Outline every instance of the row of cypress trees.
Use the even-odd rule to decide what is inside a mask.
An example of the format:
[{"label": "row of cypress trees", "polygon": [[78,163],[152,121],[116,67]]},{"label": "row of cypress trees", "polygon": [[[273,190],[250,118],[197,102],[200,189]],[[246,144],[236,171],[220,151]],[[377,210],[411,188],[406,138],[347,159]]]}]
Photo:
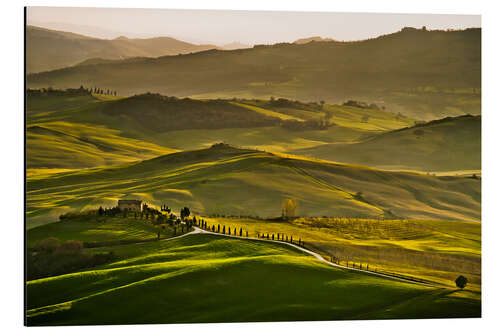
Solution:
[{"label": "row of cypress trees", "polygon": [[[231,227],[227,227],[223,225],[218,224],[217,226],[213,225],[209,226],[205,220],[201,219],[199,221],[199,226],[203,229],[214,232],[219,233],[243,237],[243,235],[248,238],[248,230],[244,231],[240,226],[239,230],[235,227],[232,229]],[[304,242],[299,237],[298,241],[294,242],[293,235],[289,236],[285,234],[268,234],[270,233],[264,234],[265,233],[260,234],[258,233],[256,237],[271,240],[275,240],[287,242],[298,245],[304,247]]]}]

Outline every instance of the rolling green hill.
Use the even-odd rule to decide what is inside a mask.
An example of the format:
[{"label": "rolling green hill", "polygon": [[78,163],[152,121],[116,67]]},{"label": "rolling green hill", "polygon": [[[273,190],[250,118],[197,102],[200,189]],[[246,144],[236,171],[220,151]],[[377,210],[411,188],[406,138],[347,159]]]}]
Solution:
[{"label": "rolling green hill", "polygon": [[95,61],[83,62],[89,59],[95,58],[116,59],[135,57],[155,57],[167,55],[174,55],[212,49],[216,49],[216,45],[196,45],[177,40],[169,37],[163,37],[144,39],[131,39],[124,37],[113,39],[98,39],[68,32],[52,30],[33,26],[26,26],[27,62],[27,73],[33,73],[46,71],[69,66],[73,66],[80,63],[85,64],[95,63]]},{"label": "rolling green hill", "polygon": [[101,126],[91,126],[80,124],[76,125],[68,122],[52,122],[41,125],[35,125],[27,127],[26,136],[28,148],[27,169],[39,169],[62,168],[73,169],[116,164],[150,158],[160,155],[177,151],[147,142],[121,136],[119,131],[111,130]]},{"label": "rolling green hill", "polygon": [[[355,263],[356,267],[369,265],[371,270],[398,273],[410,278],[424,279],[442,286],[455,287],[454,279],[461,274],[465,274],[468,279],[467,289],[473,291],[481,291],[481,224],[476,222],[451,221],[358,219],[352,218],[301,217],[290,220],[244,218],[234,217],[203,217],[208,225],[233,230],[243,230],[243,235],[254,237],[277,239],[278,235],[292,236],[295,242],[301,239],[307,248],[316,252],[327,258],[332,258],[344,267],[350,262],[349,266]],[[39,229],[47,228],[54,225],[53,231],[63,229],[53,224],[32,229],[28,233],[28,240]]]},{"label": "rolling green hill", "polygon": [[44,92],[29,92],[27,100],[27,144],[29,169],[52,168],[73,169],[105,165],[150,158],[178,150],[188,150],[211,146],[215,142],[229,142],[235,145],[281,152],[338,142],[349,142],[374,133],[406,127],[413,124],[415,120],[378,109],[365,109],[356,107],[278,100],[274,102],[259,100],[207,100],[181,99],[153,94],[138,95],[127,98],[101,95],[77,94],[58,91]]},{"label": "rolling green hill", "polygon": [[466,113],[477,114],[481,113],[481,29],[469,29],[462,31],[429,31],[406,28],[399,32],[364,41],[351,42],[324,41],[301,44],[282,43],[268,46],[258,45],[252,48],[229,51],[211,50],[190,54],[70,67],[43,73],[29,75],[27,79],[28,87],[37,88],[51,86],[58,88],[74,87],[79,85],[106,87],[126,96],[150,91],[169,95],[208,98],[267,98],[274,96],[313,101],[339,102],[348,99],[368,100],[385,105],[388,110],[405,114],[414,118],[430,120],[440,117],[461,115]]},{"label": "rolling green hill", "polygon": [[481,170],[481,116],[462,116],[452,118],[446,118],[411,127],[375,135],[358,143],[328,144],[292,151],[295,154],[347,163],[352,163],[394,170],[448,171],[461,170]]},{"label": "rolling green hill", "polygon": [[118,261],[80,272],[28,281],[27,290],[28,325],[134,324],[157,323],[222,322],[311,320],[403,318],[480,317],[480,297],[472,292],[426,287],[331,267],[297,250],[281,244],[272,244],[256,241],[230,239],[212,235],[190,235],[179,239],[94,249],[100,252],[112,249],[120,257]]},{"label": "rolling green hill", "polygon": [[116,200],[124,197],[139,198],[158,206],[167,202],[176,211],[187,204],[195,214],[211,214],[265,216],[281,216],[281,203],[284,198],[294,197],[300,202],[299,216],[391,217],[395,216],[419,219],[446,219],[479,221],[481,217],[481,189],[480,180],[462,177],[436,177],[412,173],[383,171],[369,168],[244,149],[219,144],[210,148],[170,154],[149,160],[107,167],[52,174],[27,180],[27,219],[29,227],[55,221],[58,215],[65,211],[116,205]]}]

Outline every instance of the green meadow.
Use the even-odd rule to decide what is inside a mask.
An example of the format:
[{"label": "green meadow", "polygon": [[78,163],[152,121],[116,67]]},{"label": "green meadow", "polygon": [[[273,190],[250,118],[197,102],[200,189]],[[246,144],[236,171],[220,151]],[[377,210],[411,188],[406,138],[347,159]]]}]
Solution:
[{"label": "green meadow", "polygon": [[[446,118],[421,125],[389,131],[382,134],[372,136],[354,143],[340,143],[320,145],[293,150],[294,154],[324,159],[371,166],[386,169],[399,170],[444,171],[481,170],[481,116],[462,116],[453,118]],[[450,171],[452,175],[457,174]]]},{"label": "green meadow", "polygon": [[401,274],[409,278],[423,279],[439,285],[453,287],[457,276],[464,274],[468,276],[469,282],[467,289],[477,291],[481,290],[481,224],[476,222],[408,220],[387,220],[332,218],[297,218],[289,221],[269,220],[260,220],[248,218],[231,218],[213,217],[205,219],[208,224],[239,230],[248,231],[250,237],[268,237],[276,239],[282,235],[305,242],[305,247],[344,265],[369,265],[370,269],[382,272]]},{"label": "green meadow", "polygon": [[[28,325],[132,324],[149,323],[233,322],[311,320],[400,318],[480,317],[480,302],[478,296],[471,292],[422,286],[331,267],[300,251],[280,244],[271,244],[260,241],[228,239],[221,236],[197,234],[177,239],[111,247],[119,258],[113,262],[83,271],[27,282]],[[448,304],[444,308],[435,304]]]},{"label": "green meadow", "polygon": [[162,237],[169,237],[173,236],[173,232],[172,228],[164,228],[152,225],[150,221],[140,220],[130,215],[125,218],[121,217],[102,217],[95,215],[84,215],[72,218],[70,221],[61,221],[44,225],[36,228],[30,229],[27,233],[27,247],[31,248],[40,241],[48,237],[55,237],[62,241],[74,240],[91,243],[126,241],[142,241],[155,239],[159,231]]}]

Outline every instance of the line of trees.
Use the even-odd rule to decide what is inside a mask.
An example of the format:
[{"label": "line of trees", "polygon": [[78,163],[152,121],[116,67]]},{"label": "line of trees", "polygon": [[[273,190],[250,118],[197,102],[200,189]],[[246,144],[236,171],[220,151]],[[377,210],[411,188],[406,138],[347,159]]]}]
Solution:
[{"label": "line of trees", "polygon": [[[99,94],[106,95],[116,96],[117,95],[117,91],[115,91],[108,89],[104,89],[96,87],[92,88],[90,88],[91,92],[95,94]],[[84,86],[80,87],[83,88],[83,87]]]},{"label": "line of trees", "polygon": [[[212,231],[212,232],[248,238],[249,235],[248,230],[245,230],[241,227],[238,228],[219,224],[215,225],[215,224],[210,225],[203,219],[199,219],[199,227],[205,230]],[[257,232],[257,238],[287,242],[289,243],[298,245],[302,247],[306,247],[304,241],[300,238],[294,240],[293,235],[288,235],[281,233],[266,233],[261,233]]]},{"label": "line of trees", "polygon": [[289,243],[298,245],[302,247],[305,247],[305,243],[303,242],[301,238],[295,238],[295,243],[294,240],[293,235],[289,235],[282,233],[257,233],[257,237],[260,238],[264,239],[281,241]]}]

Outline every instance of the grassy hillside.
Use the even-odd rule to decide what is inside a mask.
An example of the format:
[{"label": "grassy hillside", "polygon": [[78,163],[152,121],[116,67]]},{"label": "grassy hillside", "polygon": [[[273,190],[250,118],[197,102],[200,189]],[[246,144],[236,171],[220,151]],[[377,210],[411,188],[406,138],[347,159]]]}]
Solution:
[{"label": "grassy hillside", "polygon": [[357,143],[329,144],[291,151],[295,154],[340,162],[360,164],[386,169],[401,170],[442,171],[467,170],[481,170],[481,116],[462,116],[434,121],[424,124],[376,135]]},{"label": "grassy hillside", "polygon": [[176,210],[187,204],[195,214],[207,214],[281,216],[281,203],[284,198],[293,197],[300,202],[299,216],[324,216],[371,217],[396,216],[424,219],[480,220],[480,180],[461,177],[437,177],[408,173],[382,171],[359,166],[341,164],[236,148],[224,145],[217,145],[211,148],[171,154],[141,162],[49,175],[27,181],[27,208],[28,226],[54,221],[61,212],[73,209],[115,205],[118,197],[136,197],[158,206],[167,202]]},{"label": "grassy hillside", "polygon": [[74,124],[67,122],[52,122],[41,125],[28,126],[26,132],[28,150],[27,159],[27,169],[52,168],[82,168],[106,165],[110,165],[150,158],[160,155],[171,153],[177,151],[154,144],[121,136],[119,131],[113,130],[100,126],[90,126],[82,124]]},{"label": "grassy hillside", "polygon": [[111,247],[120,260],[85,271],[27,282],[28,325],[125,324],[156,323],[221,322],[356,319],[361,317],[371,319],[396,316],[400,318],[445,317],[480,317],[480,298],[469,292],[424,287],[330,267],[305,254],[283,245],[244,240],[225,239],[219,236],[205,235],[191,235],[186,237],[174,240]]},{"label": "grassy hillside", "polygon": [[212,49],[217,47],[214,45],[197,45],[184,42],[168,37],[163,37],[144,39],[129,39],[125,37],[121,37],[111,40],[94,38],[67,32],[51,30],[34,26],[26,26],[27,62],[27,73],[41,72],[75,65],[92,58],[119,59],[134,57],[155,57],[167,55],[174,55]]},{"label": "grassy hillside", "polygon": [[[321,105],[313,103],[253,100],[204,100],[180,99],[152,94],[133,96],[128,98],[100,95],[80,95],[64,94],[56,92],[42,94],[28,94],[27,103],[27,134],[28,168],[60,168],[71,169],[114,164],[159,156],[177,150],[187,150],[207,147],[217,142],[228,142],[234,145],[283,152],[337,142],[349,142],[384,130],[401,128],[413,124],[414,120],[381,110],[359,108],[348,106]],[[299,124],[306,124],[304,129],[288,128],[290,119]]]},{"label": "grassy hillside", "polygon": [[38,242],[48,237],[57,237],[61,242],[74,240],[91,243],[102,242],[107,242],[111,243],[119,241],[141,241],[155,239],[157,238],[157,233],[161,231],[161,238],[173,237],[172,228],[163,229],[159,226],[154,225],[134,218],[132,213],[126,217],[113,217],[90,215],[85,215],[73,217],[62,222],[53,223],[34,228],[27,231],[27,247],[32,248]]},{"label": "grassy hillside", "polygon": [[291,44],[285,43],[230,51],[212,50],[186,55],[164,57],[72,67],[28,76],[27,83],[29,87],[72,87],[80,85],[106,87],[124,94],[134,94],[150,91],[168,95],[210,98],[267,98],[274,96],[310,101],[340,102],[346,99],[358,99],[378,102],[387,106],[388,110],[421,119],[434,119],[438,117],[480,113],[481,73],[481,29],[471,29],[460,31],[427,31],[408,28],[396,33],[369,40],[354,42],[321,41],[304,44]]},{"label": "grassy hillside", "polygon": [[368,264],[371,271],[388,272],[395,272],[404,276],[422,279],[450,287],[455,287],[454,280],[462,273],[469,279],[467,290],[480,291],[481,287],[481,225],[475,222],[447,221],[354,219],[340,218],[298,218],[290,221],[268,220],[260,220],[252,218],[232,218],[213,217],[204,219],[208,225],[228,229],[248,231],[250,237],[268,237],[277,239],[278,235],[292,236],[295,242],[302,240],[306,247],[328,258],[333,258],[343,266],[355,264],[357,268],[361,263],[365,269]]}]

